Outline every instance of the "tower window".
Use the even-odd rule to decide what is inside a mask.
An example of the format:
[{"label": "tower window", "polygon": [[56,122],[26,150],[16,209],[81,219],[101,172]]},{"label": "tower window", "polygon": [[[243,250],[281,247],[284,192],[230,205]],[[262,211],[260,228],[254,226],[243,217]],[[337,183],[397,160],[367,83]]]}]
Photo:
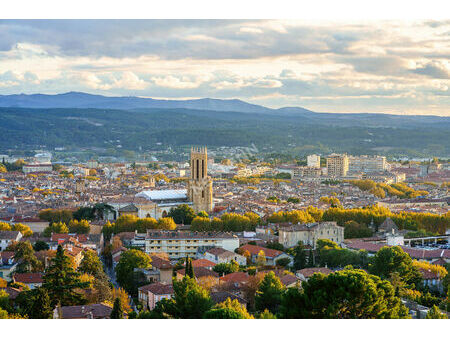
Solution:
[{"label": "tower window", "polygon": [[196,178],[199,179],[199,161],[197,158],[196,163]]},{"label": "tower window", "polygon": [[203,159],[202,161],[202,178],[206,177],[205,176],[205,164]]},{"label": "tower window", "polygon": [[202,190],[202,198],[206,197],[204,195],[204,190]]}]

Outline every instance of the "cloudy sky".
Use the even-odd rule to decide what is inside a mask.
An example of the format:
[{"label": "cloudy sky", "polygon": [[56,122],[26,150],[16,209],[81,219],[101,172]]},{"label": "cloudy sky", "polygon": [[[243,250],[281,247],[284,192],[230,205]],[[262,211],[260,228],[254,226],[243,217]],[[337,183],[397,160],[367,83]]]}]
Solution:
[{"label": "cloudy sky", "polygon": [[450,21],[383,21],[336,23],[323,21],[211,20],[55,20],[1,20],[0,25],[0,94],[27,93],[60,93],[70,91],[81,91],[106,95],[131,95],[159,98],[236,98],[270,107],[299,106],[321,112],[375,112],[405,114],[436,114],[450,116]]}]

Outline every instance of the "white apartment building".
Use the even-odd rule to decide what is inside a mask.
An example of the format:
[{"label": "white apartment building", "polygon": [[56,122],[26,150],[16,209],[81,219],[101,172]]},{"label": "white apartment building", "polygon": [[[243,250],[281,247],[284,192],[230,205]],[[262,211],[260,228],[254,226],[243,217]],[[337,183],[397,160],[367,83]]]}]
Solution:
[{"label": "white apartment building", "polygon": [[387,170],[387,162],[385,156],[375,156],[364,155],[360,156],[349,156],[348,160],[349,164],[349,172],[381,172]]},{"label": "white apartment building", "polygon": [[214,247],[218,247],[232,252],[239,247],[239,241],[238,237],[230,233],[222,232],[202,232],[180,231],[165,231],[149,230],[145,236],[145,252],[149,254],[163,252],[168,254],[169,258],[174,260],[186,257],[186,256],[193,257],[200,255],[207,250]]},{"label": "white apartment building", "polygon": [[320,168],[320,156],[318,155],[312,154],[314,155],[308,155],[307,158],[307,166],[309,167]]},{"label": "white apartment building", "polygon": [[52,172],[52,164],[36,163],[32,164],[27,164],[23,166],[22,171],[26,174],[32,173],[35,172]]}]

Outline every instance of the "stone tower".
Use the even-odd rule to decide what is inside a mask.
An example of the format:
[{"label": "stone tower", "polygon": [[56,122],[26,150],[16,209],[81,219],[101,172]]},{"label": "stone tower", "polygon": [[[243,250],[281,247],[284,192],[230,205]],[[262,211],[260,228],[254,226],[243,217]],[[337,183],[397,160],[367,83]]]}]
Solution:
[{"label": "stone tower", "polygon": [[190,163],[191,174],[188,183],[187,191],[189,200],[193,203],[193,207],[196,212],[204,211],[210,213],[213,207],[212,186],[212,180],[207,173],[207,147],[202,147],[200,148],[191,148]]}]

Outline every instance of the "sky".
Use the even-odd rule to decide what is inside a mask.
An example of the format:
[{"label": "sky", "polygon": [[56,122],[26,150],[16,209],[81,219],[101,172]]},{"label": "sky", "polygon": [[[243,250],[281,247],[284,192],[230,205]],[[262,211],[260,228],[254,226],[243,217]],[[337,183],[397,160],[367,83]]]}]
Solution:
[{"label": "sky", "polygon": [[300,106],[314,111],[351,113],[364,112],[406,114],[428,114],[450,116],[450,21],[421,20],[346,22],[291,20],[0,20],[0,94],[35,93],[57,94],[72,91],[80,91],[111,96],[135,96],[176,99],[204,98],[238,99],[270,107]]}]

